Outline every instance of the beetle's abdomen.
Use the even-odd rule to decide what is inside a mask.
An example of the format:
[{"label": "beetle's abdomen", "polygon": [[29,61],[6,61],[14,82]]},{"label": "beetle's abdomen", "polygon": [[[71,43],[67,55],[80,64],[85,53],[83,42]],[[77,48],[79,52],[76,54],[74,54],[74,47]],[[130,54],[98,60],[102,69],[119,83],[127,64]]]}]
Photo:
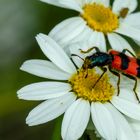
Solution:
[{"label": "beetle's abdomen", "polygon": [[112,54],[113,58],[112,64],[111,65],[112,69],[114,69],[126,74],[129,75],[135,76],[140,78],[140,60],[133,57],[128,56],[123,53],[117,52],[119,53],[109,53]]}]

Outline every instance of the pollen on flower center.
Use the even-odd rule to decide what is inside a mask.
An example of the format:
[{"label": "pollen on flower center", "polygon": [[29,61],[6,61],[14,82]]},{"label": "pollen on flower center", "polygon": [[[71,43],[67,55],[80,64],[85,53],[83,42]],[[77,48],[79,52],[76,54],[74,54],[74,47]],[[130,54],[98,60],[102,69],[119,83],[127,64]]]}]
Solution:
[{"label": "pollen on flower center", "polygon": [[105,33],[105,34],[109,32],[113,32],[114,30],[118,28],[119,24],[119,21],[117,15],[114,14],[110,8],[107,8],[102,5],[94,3],[92,4],[86,4],[83,8],[84,12],[81,16],[86,20],[88,25],[93,29],[97,31]]},{"label": "pollen on flower center", "polygon": [[115,91],[114,87],[110,84],[108,75],[106,74],[104,75],[96,85],[93,89],[93,87],[96,82],[100,76],[100,74],[97,74],[95,70],[94,69],[90,69],[86,70],[80,69],[77,74],[74,74],[69,81],[72,87],[72,90],[76,93],[79,98],[84,98],[85,100],[89,100],[91,102],[103,102],[103,103],[108,101],[112,99],[112,95],[113,96]]}]

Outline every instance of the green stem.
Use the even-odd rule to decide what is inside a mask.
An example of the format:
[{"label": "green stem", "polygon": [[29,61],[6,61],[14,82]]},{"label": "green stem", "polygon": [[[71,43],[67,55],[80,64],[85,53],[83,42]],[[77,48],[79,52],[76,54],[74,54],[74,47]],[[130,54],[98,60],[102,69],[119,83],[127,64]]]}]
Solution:
[{"label": "green stem", "polygon": [[90,131],[89,130],[85,131],[85,132],[81,138],[79,139],[82,140],[95,140],[95,136],[93,131]]},{"label": "green stem", "polygon": [[88,140],[95,140],[95,138],[94,131],[88,130],[87,129],[86,133]]},{"label": "green stem", "polygon": [[86,130],[84,135],[84,139],[82,140],[99,140],[101,139],[97,138],[93,130]]},{"label": "green stem", "polygon": [[53,133],[52,138],[52,140],[61,140],[61,129],[62,117],[60,117],[56,119]]}]

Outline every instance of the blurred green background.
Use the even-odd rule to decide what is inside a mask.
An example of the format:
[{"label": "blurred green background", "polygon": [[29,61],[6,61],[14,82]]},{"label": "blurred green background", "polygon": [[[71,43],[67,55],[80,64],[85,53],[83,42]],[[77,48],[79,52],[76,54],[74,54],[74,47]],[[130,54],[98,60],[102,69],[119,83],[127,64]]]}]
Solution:
[{"label": "blurred green background", "polygon": [[19,70],[20,67],[23,62],[28,59],[39,58],[46,59],[35,40],[35,35],[41,32],[47,34],[51,29],[55,25],[59,22],[66,18],[74,15],[75,13],[72,11],[66,10],[56,7],[48,5],[37,0],[0,0],[0,140],[32,140],[30,139],[39,140],[49,140],[53,137],[52,133],[55,129],[54,125],[56,121],[51,122],[43,125],[32,127],[28,127],[25,123],[25,119],[29,112],[31,110],[40,102],[32,102],[28,101],[18,100],[16,93],[17,90],[26,85],[30,83],[47,80],[46,79],[40,78],[26,73]]},{"label": "blurred green background", "polygon": [[[21,71],[19,69],[21,65],[25,60],[37,58],[46,59],[40,49],[35,40],[35,35],[41,32],[47,34],[56,24],[65,19],[73,16],[78,14],[73,11],[52,6],[48,5],[37,0],[0,0],[0,140],[45,140],[59,140],[60,132],[57,133],[57,135],[53,135],[53,132],[59,130],[56,128],[60,127],[61,117],[55,120],[45,124],[39,126],[29,127],[25,124],[25,119],[31,109],[32,110],[40,102],[34,102],[28,101],[18,100],[16,93],[17,90],[26,85],[32,83],[40,81],[44,81],[45,79],[37,77]],[[136,44],[135,43],[129,40],[129,41],[135,48]]]}]

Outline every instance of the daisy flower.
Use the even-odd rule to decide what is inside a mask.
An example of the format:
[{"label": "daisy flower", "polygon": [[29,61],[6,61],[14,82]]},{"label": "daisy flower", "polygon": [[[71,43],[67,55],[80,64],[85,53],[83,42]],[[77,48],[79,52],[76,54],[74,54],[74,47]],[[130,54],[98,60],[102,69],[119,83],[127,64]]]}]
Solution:
[{"label": "daisy flower", "polygon": [[[43,100],[43,102],[31,111],[26,119],[26,123],[30,126],[42,124],[52,120],[56,118],[64,113],[64,117],[62,123],[62,129],[61,131],[63,140],[76,140],[81,137],[85,130],[89,121],[91,115],[92,120],[97,130],[102,137],[107,140],[124,140],[124,138],[128,140],[136,140],[135,134],[133,132],[128,122],[122,113],[131,118],[138,120],[140,120],[140,107],[136,100],[132,89],[126,88],[125,84],[120,84],[120,95],[116,96],[117,92],[116,84],[117,78],[108,71],[97,84],[93,89],[94,84],[100,76],[101,72],[98,68],[85,70],[79,65],[75,65],[60,46],[52,39],[48,36],[42,34],[38,34],[36,38],[39,45],[44,54],[48,57],[50,61],[44,60],[28,60],[21,66],[21,70],[25,71],[32,74],[49,79],[51,80],[32,84],[24,87],[18,91],[18,98],[26,100]],[[132,83],[127,79],[125,81],[127,85]],[[129,94],[134,98],[129,99]],[[80,61],[76,61],[76,64],[80,63]],[[134,99],[135,102],[130,100]],[[81,61],[82,65],[84,63]],[[127,98],[123,97],[127,96]]]},{"label": "daisy flower", "polygon": [[88,41],[92,46],[95,42],[95,46],[99,46],[101,51],[105,51],[107,50],[106,45],[106,41],[105,37],[107,38],[110,44],[113,49],[121,51],[124,47],[132,51],[132,49],[129,44],[124,38],[119,35],[123,35],[127,36],[131,38],[135,41],[139,43],[140,41],[140,14],[139,12],[135,13],[133,13],[137,6],[138,5],[137,0],[122,0],[114,0],[112,7],[109,0],[41,0],[41,1],[57,6],[74,10],[79,12],[80,13],[77,17],[73,17],[65,20],[52,29],[52,30],[49,34],[50,38],[51,37],[60,44],[64,48],[68,46],[69,44],[81,41]]}]

